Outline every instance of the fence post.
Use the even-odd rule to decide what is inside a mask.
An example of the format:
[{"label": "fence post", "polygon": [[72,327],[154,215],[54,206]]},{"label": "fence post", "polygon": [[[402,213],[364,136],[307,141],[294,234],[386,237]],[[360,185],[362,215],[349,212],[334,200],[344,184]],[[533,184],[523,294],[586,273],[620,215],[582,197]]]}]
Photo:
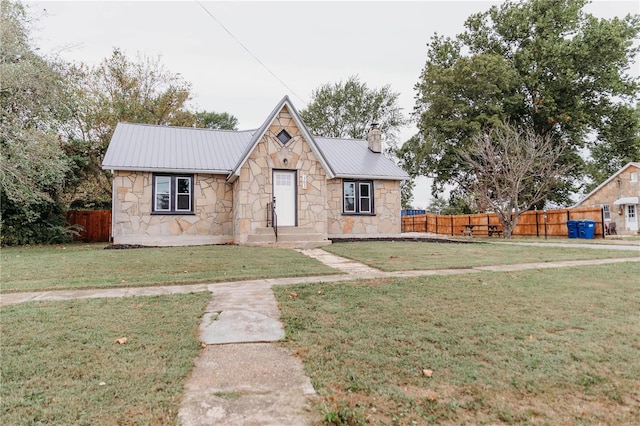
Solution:
[{"label": "fence post", "polygon": [[602,235],[603,239],[606,238],[605,228],[604,219],[604,210],[602,206],[601,209],[601,217]]},{"label": "fence post", "polygon": [[451,222],[451,236],[455,235],[454,234],[453,216],[450,216]]},{"label": "fence post", "polygon": [[436,234],[439,234],[438,225],[438,220],[439,214],[436,214],[436,218],[435,222],[436,228]]},{"label": "fence post", "polygon": [[538,212],[536,207],[535,211],[536,225],[536,236],[539,237],[539,225]]},{"label": "fence post", "polygon": [[425,233],[428,233],[428,213],[425,212]]},{"label": "fence post", "polygon": [[415,215],[412,215],[412,232],[413,232],[417,231],[415,229]]}]

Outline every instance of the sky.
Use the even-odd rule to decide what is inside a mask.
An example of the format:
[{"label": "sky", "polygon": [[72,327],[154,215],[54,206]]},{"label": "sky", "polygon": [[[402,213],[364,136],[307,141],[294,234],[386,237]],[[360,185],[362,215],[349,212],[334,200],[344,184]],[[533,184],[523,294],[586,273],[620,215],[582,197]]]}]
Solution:
[{"label": "sky", "polygon": [[[117,47],[133,60],[138,55],[159,59],[160,63],[192,84],[192,107],[199,110],[227,112],[239,118],[239,129],[258,128],[283,96],[288,95],[299,111],[307,106],[313,90],[324,84],[339,82],[356,75],[372,89],[388,85],[399,94],[399,105],[408,118],[414,106],[415,85],[425,64],[427,44],[434,33],[452,37],[462,32],[465,19],[471,14],[484,11],[500,1],[471,1],[415,1],[403,2],[361,1],[346,2],[338,1],[231,1],[138,1],[25,1],[31,17],[38,17],[31,34],[33,43],[42,55],[57,55],[65,60],[97,65]],[[622,17],[629,13],[640,13],[640,1],[600,1],[588,5],[586,11],[600,18]],[[414,192],[413,207],[425,208],[431,200],[429,179],[421,178]],[[412,123],[400,132],[401,144],[417,131]],[[631,74],[640,75],[637,61]]]}]

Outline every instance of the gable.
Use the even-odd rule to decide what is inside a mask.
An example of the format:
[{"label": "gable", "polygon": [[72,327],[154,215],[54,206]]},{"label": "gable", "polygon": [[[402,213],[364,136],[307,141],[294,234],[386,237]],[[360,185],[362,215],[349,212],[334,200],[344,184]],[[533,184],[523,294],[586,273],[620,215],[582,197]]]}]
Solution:
[{"label": "gable", "polygon": [[249,145],[238,162],[229,178],[230,182],[234,180],[239,176],[241,168],[242,168],[253,151],[266,133],[270,132],[277,136],[282,129],[295,129],[295,133],[305,140],[311,150],[315,155],[325,171],[327,177],[331,178],[335,177],[333,171],[319,149],[313,137],[306,127],[297,111],[286,95],[278,104],[267,118],[261,127],[255,133]]},{"label": "gable", "polygon": [[616,178],[626,171],[631,169],[635,169],[635,171],[640,171],[640,163],[634,162],[629,162],[619,170],[607,179],[579,201],[572,207],[577,207],[584,203],[600,191]]}]

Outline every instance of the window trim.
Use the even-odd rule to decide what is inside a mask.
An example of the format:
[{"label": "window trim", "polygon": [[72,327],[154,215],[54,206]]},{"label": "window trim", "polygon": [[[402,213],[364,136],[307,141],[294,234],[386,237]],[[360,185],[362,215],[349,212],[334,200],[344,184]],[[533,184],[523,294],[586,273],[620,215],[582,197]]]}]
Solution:
[{"label": "window trim", "polygon": [[609,220],[611,219],[611,215],[610,204],[602,204],[603,213],[603,217],[605,220]]},{"label": "window trim", "polygon": [[633,183],[637,183],[638,181],[638,172],[636,171],[632,171],[634,172],[630,172],[630,182]]},{"label": "window trim", "polygon": [[[348,215],[375,216],[374,184],[372,180],[343,179],[342,184],[342,215]],[[346,198],[347,200],[346,189],[347,185],[353,185],[353,191],[354,195],[348,197],[353,199],[354,210],[346,210]],[[368,203],[369,210],[362,211],[362,201],[368,199]],[[361,188],[365,186],[368,187],[368,196],[361,196]]]},{"label": "window trim", "polygon": [[[159,173],[154,173],[152,176],[152,192],[151,215],[191,215],[195,214],[194,209],[194,175]],[[157,184],[158,178],[169,178],[169,209],[165,210],[161,210],[157,209]],[[178,195],[188,195],[189,199],[189,209],[178,209]],[[189,193],[178,193],[178,179],[187,179],[189,183]]]}]

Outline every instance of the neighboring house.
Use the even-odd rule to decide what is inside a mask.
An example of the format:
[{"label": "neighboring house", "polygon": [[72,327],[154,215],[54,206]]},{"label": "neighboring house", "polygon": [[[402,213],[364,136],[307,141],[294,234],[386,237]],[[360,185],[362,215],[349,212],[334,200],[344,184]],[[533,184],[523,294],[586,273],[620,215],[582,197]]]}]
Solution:
[{"label": "neighboring house", "polygon": [[409,176],[381,152],[381,132],[373,125],[366,140],[326,138],[311,135],[288,97],[284,97],[258,130],[230,131],[118,123],[101,167],[113,171],[113,207],[112,234],[114,244],[171,245],[224,244],[273,245],[276,241],[272,211],[277,219],[278,245],[316,246],[330,243],[329,238],[358,238],[398,236],[401,231],[401,204],[400,183]]},{"label": "neighboring house", "polygon": [[615,223],[615,228],[618,234],[633,234],[638,232],[638,211],[640,196],[640,162],[630,162],[615,173],[590,193],[575,206],[601,206],[603,209],[603,214],[606,226]]}]

